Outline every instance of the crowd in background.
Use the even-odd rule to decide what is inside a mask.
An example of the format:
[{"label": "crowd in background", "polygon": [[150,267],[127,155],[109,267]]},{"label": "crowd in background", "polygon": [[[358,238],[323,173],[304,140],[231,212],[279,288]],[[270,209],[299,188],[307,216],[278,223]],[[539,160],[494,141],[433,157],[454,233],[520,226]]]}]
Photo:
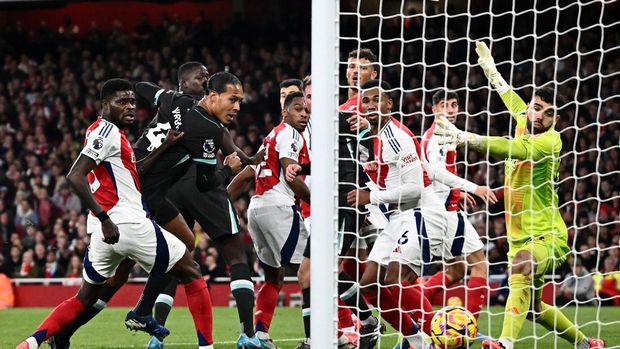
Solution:
[{"label": "crowd in background", "polygon": [[[18,21],[0,30],[0,261],[0,271],[12,277],[80,277],[81,261],[89,241],[85,228],[86,214],[78,198],[69,188],[64,177],[81,148],[87,126],[95,120],[100,110],[99,87],[107,78],[120,77],[135,81],[151,81],[171,90],[176,87],[176,68],[185,61],[195,60],[203,62],[211,73],[227,69],[242,80],[245,95],[241,111],[231,130],[235,142],[248,155],[254,154],[270,130],[279,123],[278,83],[286,78],[301,78],[310,73],[309,26],[295,21],[255,25],[237,19],[222,30],[215,30],[202,15],[186,20],[173,15],[155,19],[145,15],[135,23],[114,22],[110,32],[102,32],[94,21],[89,28],[79,28],[67,17],[64,26],[55,29],[43,23],[35,30],[25,30]],[[620,266],[620,182],[615,180],[620,163],[620,123],[619,76],[610,73],[620,70],[620,57],[601,59],[601,54],[569,55],[577,47],[586,50],[595,33],[584,32],[579,43],[572,35],[558,44],[557,55],[563,58],[557,67],[548,59],[536,65],[512,52],[527,56],[532,44],[529,40],[515,41],[515,46],[496,44],[495,60],[521,62],[511,66],[500,64],[500,70],[516,86],[570,79],[558,88],[572,100],[580,101],[579,106],[561,118],[556,128],[561,131],[564,145],[558,185],[562,213],[569,229],[570,241],[578,257],[556,272],[569,280],[578,273],[600,272],[602,279],[592,287],[600,287]],[[427,48],[426,56],[419,54],[415,39],[408,45],[387,40],[380,44],[368,43],[384,65],[380,76],[401,89],[394,96],[400,117],[418,137],[430,124],[430,97],[436,88],[444,86],[459,92],[461,108],[470,116],[460,118],[458,125],[474,132],[493,135],[508,135],[512,128],[509,115],[502,113],[501,101],[486,88],[487,82],[481,70],[458,64],[456,57],[472,57],[458,39],[442,49]],[[472,209],[471,218],[488,247],[491,274],[506,274],[507,243],[502,200],[497,205]],[[503,163],[472,152],[462,152],[460,172],[475,183],[487,183],[502,198]],[[227,275],[226,265],[200,226],[194,226],[197,237],[195,257],[208,279]],[[415,18],[407,23],[385,21],[383,34],[403,32],[412,37],[421,36],[421,24]],[[135,124],[126,134],[134,142],[155,112],[140,99]],[[247,253],[254,260],[245,215],[252,191],[249,187],[248,193],[234,203],[246,238]],[[455,37],[454,31],[427,25],[426,39],[445,35]],[[355,45],[343,43],[342,61]],[[548,54],[549,45],[541,45],[538,55]],[[443,65],[432,66],[432,62],[445,62],[445,51],[451,59]],[[525,98],[529,98],[530,88],[517,90]],[[390,64],[399,61],[413,64],[408,66]],[[253,32],[251,39],[238,34]],[[290,31],[294,24],[301,30]],[[134,275],[144,275],[137,269]]]}]

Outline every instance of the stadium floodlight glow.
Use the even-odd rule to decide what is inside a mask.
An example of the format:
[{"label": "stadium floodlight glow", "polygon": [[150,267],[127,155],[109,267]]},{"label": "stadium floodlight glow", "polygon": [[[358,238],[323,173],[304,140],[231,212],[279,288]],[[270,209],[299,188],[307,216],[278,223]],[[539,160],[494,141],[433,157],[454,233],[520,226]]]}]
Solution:
[{"label": "stadium floodlight glow", "polygon": [[312,143],[320,145],[313,149],[313,160],[311,166],[312,179],[311,183],[312,203],[311,230],[316,233],[311,234],[311,328],[312,348],[336,348],[337,343],[336,332],[337,266],[336,238],[337,224],[337,156],[337,136],[338,62],[339,55],[338,34],[338,10],[340,5],[338,0],[312,0],[312,49],[311,53],[313,94],[313,122]]}]

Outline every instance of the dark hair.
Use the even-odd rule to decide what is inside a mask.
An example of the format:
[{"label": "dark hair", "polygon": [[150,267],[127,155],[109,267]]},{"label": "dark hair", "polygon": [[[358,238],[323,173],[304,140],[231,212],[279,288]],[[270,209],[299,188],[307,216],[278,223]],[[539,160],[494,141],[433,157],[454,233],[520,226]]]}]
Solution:
[{"label": "dark hair", "polygon": [[177,73],[177,80],[179,84],[181,81],[186,79],[187,74],[191,73],[191,72],[204,66],[201,62],[195,61],[191,61],[183,64],[178,68]]},{"label": "dark hair", "polygon": [[534,91],[534,95],[540,97],[541,100],[554,106],[556,110],[556,114],[559,114],[561,109],[564,108],[567,103],[566,97],[555,89],[549,86],[544,86],[539,88]]},{"label": "dark hair", "polygon": [[[364,58],[368,60],[369,62],[374,63],[378,61],[377,57],[370,49],[366,48],[360,48],[362,49],[352,51],[348,54],[348,58],[356,58],[360,59]],[[372,64],[371,66],[374,70],[378,70],[376,64]]]},{"label": "dark hair", "polygon": [[381,93],[386,95],[391,98],[390,93],[391,88],[390,84],[382,80],[374,79],[368,81],[361,86],[361,89],[364,90],[375,88],[379,88],[381,91]]},{"label": "dark hair", "polygon": [[432,99],[432,104],[435,105],[442,101],[446,101],[451,99],[455,99],[459,102],[459,97],[457,93],[453,91],[450,91],[445,89],[441,89],[439,90],[433,94]]},{"label": "dark hair", "polygon": [[127,90],[133,91],[133,85],[129,81],[124,79],[114,78],[115,79],[110,79],[105,82],[102,87],[100,94],[101,100],[107,99],[115,93],[119,91],[129,91]]},{"label": "dark hair", "polygon": [[301,92],[290,92],[285,98],[283,106],[285,110],[292,102],[294,98],[303,98],[304,96],[305,95]]},{"label": "dark hair", "polygon": [[212,91],[218,93],[218,94],[223,93],[228,85],[241,86],[241,82],[238,77],[231,73],[227,72],[218,72],[210,77],[207,83],[207,88],[208,92]]},{"label": "dark hair", "polygon": [[311,75],[308,75],[304,77],[302,81],[302,91],[304,91],[306,87],[311,85]]},{"label": "dark hair", "polygon": [[298,79],[286,79],[280,83],[280,89],[286,88],[292,86],[297,86],[301,92],[302,90],[302,81]]}]

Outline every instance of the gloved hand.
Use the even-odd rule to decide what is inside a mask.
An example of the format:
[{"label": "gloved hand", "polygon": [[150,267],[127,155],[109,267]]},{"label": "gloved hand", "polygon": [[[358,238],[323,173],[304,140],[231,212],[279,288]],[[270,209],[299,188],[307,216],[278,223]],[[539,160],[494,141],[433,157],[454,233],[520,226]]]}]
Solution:
[{"label": "gloved hand", "polygon": [[480,41],[476,41],[476,48],[475,50],[478,55],[478,63],[481,67],[485,75],[488,79],[490,83],[497,92],[501,95],[509,91],[510,87],[498,71],[494,60],[488,47],[484,42]]},{"label": "gloved hand", "polygon": [[441,115],[435,119],[436,127],[433,133],[439,136],[438,143],[440,145],[447,145],[448,150],[455,150],[459,146],[467,142],[477,140],[481,137],[478,135],[460,130],[445,117],[446,116]]}]

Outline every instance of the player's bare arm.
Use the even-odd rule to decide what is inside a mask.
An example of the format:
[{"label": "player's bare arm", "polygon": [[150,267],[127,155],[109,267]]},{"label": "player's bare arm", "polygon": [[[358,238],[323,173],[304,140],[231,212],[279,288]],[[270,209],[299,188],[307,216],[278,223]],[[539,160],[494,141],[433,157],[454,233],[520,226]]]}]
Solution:
[{"label": "player's bare arm", "polygon": [[240,159],[243,166],[252,165],[258,165],[263,161],[265,150],[259,150],[256,154],[252,156],[248,156],[235,144],[229,131],[227,128],[223,128],[221,149],[223,154],[227,156],[235,152]]},{"label": "player's bare arm", "polygon": [[96,201],[91,192],[91,190],[87,180],[87,176],[97,165],[95,161],[88,157],[83,155],[80,155],[73,165],[66,177],[67,181],[81,201],[83,205],[87,207],[90,211],[94,213],[101,222],[102,226],[102,232],[104,237],[103,241],[109,244],[114,244],[118,242],[119,238],[119,231],[115,224],[110,219],[107,214]]},{"label": "player's bare arm", "polygon": [[233,201],[237,200],[243,192],[245,187],[248,183],[254,179],[255,171],[252,166],[246,166],[239,174],[234,177],[227,187],[227,191],[230,199]]},{"label": "player's bare arm", "polygon": [[[297,197],[306,202],[310,204],[310,191],[306,184],[299,177],[295,177],[293,181],[287,183],[293,191]],[[284,157],[279,160],[283,168],[287,168],[291,165],[299,164],[295,160],[288,158]]]},{"label": "player's bare arm", "polygon": [[162,145],[157,148],[153,151],[149,153],[146,157],[136,163],[137,171],[141,177],[145,175],[155,162],[159,156],[169,149],[173,145],[175,144],[183,137],[184,133],[176,130],[170,129],[167,134],[166,138]]}]

